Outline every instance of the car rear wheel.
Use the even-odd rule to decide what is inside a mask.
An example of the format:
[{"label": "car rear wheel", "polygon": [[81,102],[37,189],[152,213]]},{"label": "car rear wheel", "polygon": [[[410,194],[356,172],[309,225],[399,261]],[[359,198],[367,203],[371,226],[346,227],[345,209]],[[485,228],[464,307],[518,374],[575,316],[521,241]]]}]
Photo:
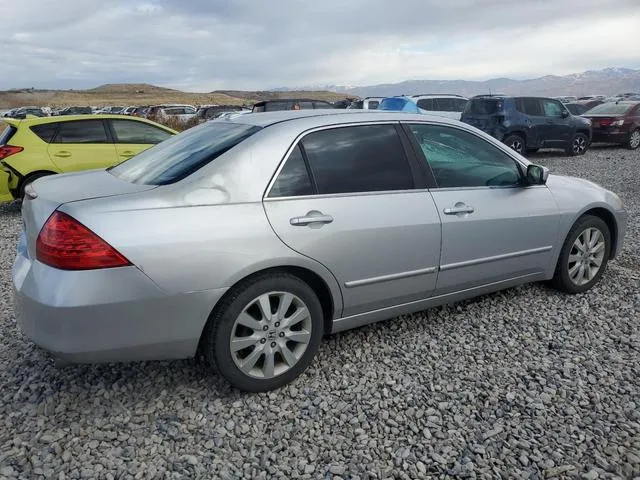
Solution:
[{"label": "car rear wheel", "polygon": [[634,150],[640,147],[640,129],[637,129],[630,133],[629,138],[627,144],[627,148]]},{"label": "car rear wheel", "polygon": [[567,148],[565,153],[569,156],[577,156],[585,154],[589,147],[588,138],[585,134],[581,133],[576,133]]},{"label": "car rear wheel", "polygon": [[235,287],[215,310],[203,334],[203,352],[210,365],[235,387],[244,391],[259,392],[278,388],[292,381],[306,369],[315,355],[323,334],[323,317],[322,308],[317,296],[307,284],[295,276],[281,273],[259,276]]},{"label": "car rear wheel", "polygon": [[519,135],[512,134],[514,135],[510,135],[503,140],[503,143],[520,154],[524,154],[526,150],[525,144],[525,140]]},{"label": "car rear wheel", "polygon": [[579,219],[569,232],[562,248],[552,283],[558,289],[568,293],[581,293],[591,288],[597,283],[604,272],[609,258],[611,246],[611,238],[608,226],[601,218],[588,215]]}]

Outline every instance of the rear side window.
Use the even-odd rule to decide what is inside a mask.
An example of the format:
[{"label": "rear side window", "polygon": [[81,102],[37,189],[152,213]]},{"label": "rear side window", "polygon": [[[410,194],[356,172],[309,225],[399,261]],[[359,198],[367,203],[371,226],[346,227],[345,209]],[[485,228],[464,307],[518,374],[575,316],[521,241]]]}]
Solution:
[{"label": "rear side window", "polygon": [[449,98],[436,98],[435,101],[437,111],[450,112],[455,112],[456,105],[455,104],[455,99]]},{"label": "rear side window", "polygon": [[185,178],[233,148],[260,130],[260,127],[230,123],[209,122],[176,135],[114,167],[109,170],[113,175],[123,180],[133,183],[151,185],[164,185],[176,182]]},{"label": "rear side window", "polygon": [[399,137],[394,125],[368,125],[338,128],[311,133],[302,139],[302,145],[306,154],[319,194],[351,193],[410,189],[414,188],[413,176]]},{"label": "rear side window", "polygon": [[33,133],[37,135],[40,139],[47,143],[51,143],[56,133],[58,126],[58,122],[54,123],[48,123],[34,126],[30,127]]},{"label": "rear side window", "polygon": [[290,155],[279,174],[270,191],[269,197],[284,197],[309,195],[313,194],[313,189],[305,161],[299,146],[296,146]]},{"label": "rear side window", "polygon": [[422,99],[418,100],[417,105],[422,109],[431,111],[435,111],[436,109],[434,99],[430,98],[431,99]]},{"label": "rear side window", "polygon": [[106,131],[102,120],[77,120],[79,121],[60,122],[58,132],[54,139],[54,143],[84,144],[91,143],[108,143]]},{"label": "rear side window", "polygon": [[157,144],[171,137],[170,133],[155,126],[141,122],[129,120],[112,120],[112,124],[115,135],[115,139],[116,143],[133,144]]},{"label": "rear side window", "polygon": [[498,113],[503,109],[504,101],[503,99],[495,98],[479,98],[469,100],[466,104],[464,111],[466,113],[474,115],[490,115]]},{"label": "rear side window", "polygon": [[531,97],[525,97],[520,99],[516,102],[518,106],[517,108],[519,111],[528,115],[537,116],[544,116],[544,111],[541,104],[540,99]]}]

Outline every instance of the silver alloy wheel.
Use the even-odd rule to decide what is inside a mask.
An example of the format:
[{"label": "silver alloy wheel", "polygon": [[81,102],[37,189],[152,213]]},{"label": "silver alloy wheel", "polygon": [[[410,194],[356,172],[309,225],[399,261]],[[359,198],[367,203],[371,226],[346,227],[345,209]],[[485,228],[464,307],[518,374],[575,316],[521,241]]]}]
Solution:
[{"label": "silver alloy wheel", "polygon": [[636,130],[631,133],[630,141],[629,144],[632,149],[637,149],[640,145],[640,130]]},{"label": "silver alloy wheel", "polygon": [[509,146],[518,153],[522,153],[523,149],[523,145],[521,141],[519,140],[513,140]]},{"label": "silver alloy wheel", "polygon": [[261,295],[250,302],[235,320],[230,340],[231,355],[236,366],[245,374],[254,378],[269,379],[282,374],[294,366],[304,354],[311,340],[312,324],[310,310],[300,298],[288,292],[270,292]]},{"label": "silver alloy wheel", "polygon": [[604,236],[600,230],[594,227],[589,227],[582,232],[576,239],[569,254],[568,263],[568,274],[571,281],[578,286],[582,286],[589,282],[597,275],[601,268],[604,259],[605,249],[605,240]]},{"label": "silver alloy wheel", "polygon": [[576,154],[580,154],[585,152],[586,150],[587,144],[586,139],[582,136],[581,135],[574,138],[573,143],[573,152]]}]

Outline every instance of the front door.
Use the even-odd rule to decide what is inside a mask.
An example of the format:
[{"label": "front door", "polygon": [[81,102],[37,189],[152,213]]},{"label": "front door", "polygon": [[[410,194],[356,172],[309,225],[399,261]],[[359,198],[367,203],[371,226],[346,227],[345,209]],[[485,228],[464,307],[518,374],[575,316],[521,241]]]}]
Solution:
[{"label": "front door", "polygon": [[436,293],[443,294],[515,278],[539,275],[549,267],[558,233],[560,217],[554,198],[546,186],[522,187],[523,170],[510,155],[488,141],[470,132],[455,127],[415,124],[410,127],[424,153],[437,185],[431,192],[442,222],[442,247]]},{"label": "front door", "polygon": [[63,172],[104,168],[114,164],[117,160],[115,145],[109,140],[104,122],[100,120],[90,119],[92,120],[77,120],[60,122],[57,133],[48,147],[48,154],[55,165]]},{"label": "front door", "polygon": [[559,101],[551,99],[541,99],[541,101],[545,117],[543,133],[545,140],[545,145],[552,147],[565,147],[571,139],[571,121],[569,112],[566,109]]},{"label": "front door", "polygon": [[113,119],[108,121],[110,122],[118,158],[118,162],[126,160],[149,148],[154,145],[163,141],[171,137],[171,133],[159,127],[142,121],[127,119]]},{"label": "front door", "polygon": [[436,284],[438,260],[440,253],[440,219],[433,200],[427,189],[416,189],[413,172],[404,150],[395,123],[338,127],[310,132],[294,147],[265,199],[264,206],[270,222],[277,235],[292,249],[321,263],[333,273],[342,289],[344,309],[343,317],[425,298],[432,294]]}]

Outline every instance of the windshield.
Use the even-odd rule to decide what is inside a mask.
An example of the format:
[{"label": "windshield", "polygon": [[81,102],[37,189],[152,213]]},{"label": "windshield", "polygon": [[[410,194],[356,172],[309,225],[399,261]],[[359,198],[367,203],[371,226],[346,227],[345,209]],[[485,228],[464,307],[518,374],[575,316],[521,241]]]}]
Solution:
[{"label": "windshield", "polygon": [[622,103],[618,104],[614,103],[605,103],[596,106],[589,110],[586,114],[594,114],[617,115],[623,115],[634,106],[627,103]]},{"label": "windshield", "polygon": [[231,149],[261,129],[260,127],[230,123],[222,123],[211,122],[191,129],[162,142],[155,146],[110,169],[110,173],[123,180],[133,183],[151,185],[164,185],[176,182],[188,176]]}]

